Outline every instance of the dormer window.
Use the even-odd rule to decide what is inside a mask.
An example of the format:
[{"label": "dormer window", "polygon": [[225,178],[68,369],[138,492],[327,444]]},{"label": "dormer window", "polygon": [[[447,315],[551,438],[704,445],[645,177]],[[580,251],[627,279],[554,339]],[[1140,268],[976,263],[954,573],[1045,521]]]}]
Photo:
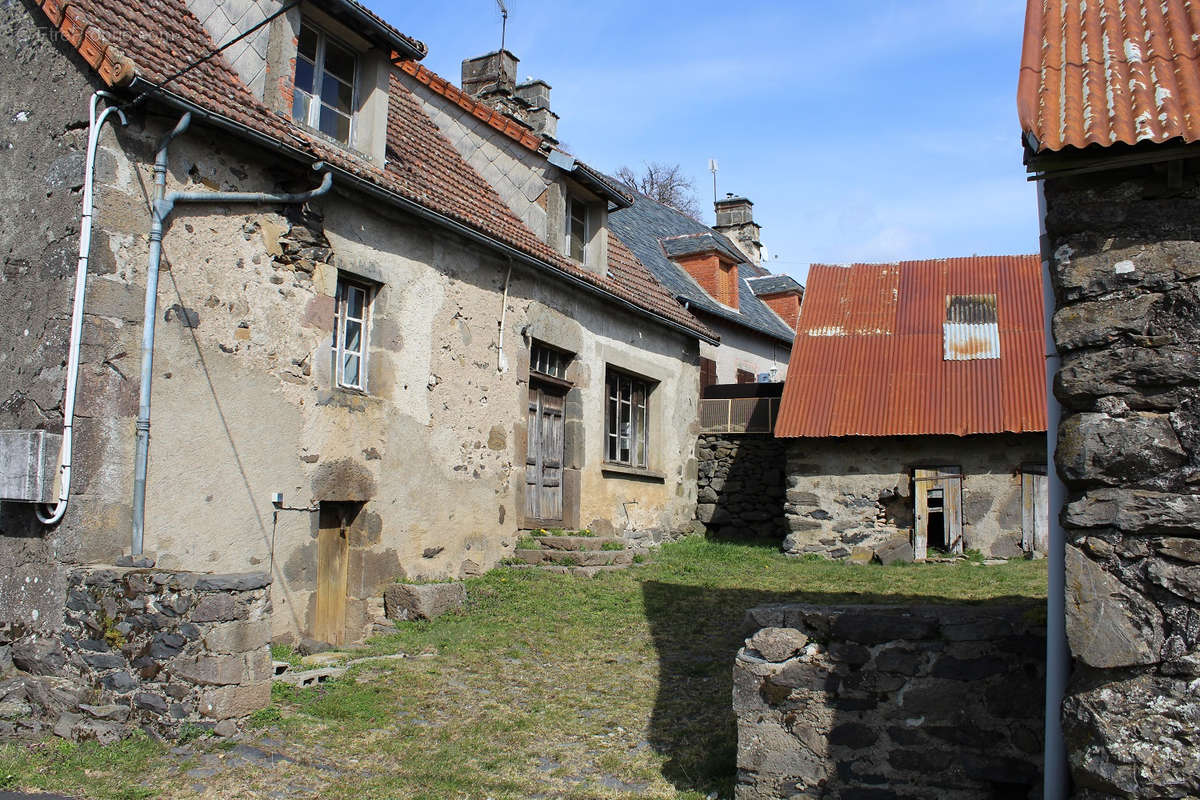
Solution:
[{"label": "dormer window", "polygon": [[588,227],[588,209],[586,204],[573,197],[568,197],[567,204],[566,227],[567,255],[571,258],[582,263],[586,262],[587,245],[590,239]]},{"label": "dormer window", "polygon": [[357,69],[357,60],[354,52],[321,30],[305,22],[301,27],[298,40],[292,111],[293,119],[319,131],[345,145],[350,145],[355,104],[355,81]]}]

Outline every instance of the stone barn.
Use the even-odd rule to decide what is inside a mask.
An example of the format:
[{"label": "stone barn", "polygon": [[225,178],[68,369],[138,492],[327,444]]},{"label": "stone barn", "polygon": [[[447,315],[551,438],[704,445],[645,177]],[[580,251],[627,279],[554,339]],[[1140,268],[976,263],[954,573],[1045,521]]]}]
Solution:
[{"label": "stone barn", "polygon": [[775,430],[776,439],[787,440],[786,551],[795,554],[816,553],[837,558],[867,555],[887,544],[886,552],[919,559],[935,554],[977,550],[989,557],[1015,557],[1044,549],[1046,510],[1045,479],[1046,453],[1041,272],[1037,256],[1011,256],[812,267]]}]

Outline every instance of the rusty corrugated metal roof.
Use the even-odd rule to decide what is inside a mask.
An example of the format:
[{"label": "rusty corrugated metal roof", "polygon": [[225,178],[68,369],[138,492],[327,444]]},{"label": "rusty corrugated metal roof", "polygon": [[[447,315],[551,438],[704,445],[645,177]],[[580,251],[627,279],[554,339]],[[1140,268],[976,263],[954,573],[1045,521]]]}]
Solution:
[{"label": "rusty corrugated metal roof", "polygon": [[1017,108],[1023,131],[1036,137],[1039,151],[1058,151],[1066,147],[1163,142],[1177,138],[1189,143],[1200,140],[1200,7],[1191,0],[1028,0]]},{"label": "rusty corrugated metal roof", "polygon": [[[875,436],[1046,431],[1041,265],[1038,256],[978,257],[841,266],[813,265],[810,269],[775,433],[779,437]],[[999,358],[945,359],[947,324],[972,323],[969,327],[994,324],[998,335]]]}]

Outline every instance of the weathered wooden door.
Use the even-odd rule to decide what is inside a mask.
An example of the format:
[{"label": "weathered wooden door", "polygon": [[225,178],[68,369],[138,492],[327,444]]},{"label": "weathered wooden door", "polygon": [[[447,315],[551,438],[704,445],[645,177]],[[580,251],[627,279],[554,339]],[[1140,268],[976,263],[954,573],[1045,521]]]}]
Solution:
[{"label": "weathered wooden door", "polygon": [[1027,552],[1047,553],[1048,541],[1048,500],[1047,496],[1048,486],[1044,467],[1022,467],[1022,549]]},{"label": "weathered wooden door", "polygon": [[348,554],[350,512],[347,503],[322,503],[319,514],[317,584],[317,596],[313,638],[336,645],[344,644],[346,610]]},{"label": "weathered wooden door", "polygon": [[526,464],[525,516],[529,522],[561,522],[563,515],[563,497],[562,482],[564,447],[564,396],[531,384],[529,394]]},{"label": "weathered wooden door", "polygon": [[915,513],[913,543],[915,560],[927,558],[931,531],[935,533],[933,545],[952,553],[963,553],[962,488],[961,468],[955,465],[935,468],[915,468],[913,473]]}]

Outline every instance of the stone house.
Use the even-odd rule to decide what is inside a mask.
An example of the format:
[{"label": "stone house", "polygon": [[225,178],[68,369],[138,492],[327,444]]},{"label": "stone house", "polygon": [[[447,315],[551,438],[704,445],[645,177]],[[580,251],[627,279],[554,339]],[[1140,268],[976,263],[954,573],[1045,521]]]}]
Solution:
[{"label": "stone house", "polygon": [[[0,507],[0,622],[49,631],[61,624],[65,575],[74,564],[109,563],[131,550],[131,528],[163,570],[270,572],[273,636],[355,640],[369,629],[368,602],[394,579],[476,575],[511,553],[521,528],[556,525],[655,535],[686,529],[694,517],[700,345],[717,341],[606,228],[609,209],[634,202],[601,176],[554,149],[552,136],[431,80],[417,63],[426,48],[351,0],[287,5],[271,0],[233,6],[196,0],[22,0],[2,7],[0,72],[44,79],[8,82],[0,93],[7,111],[0,167],[11,177],[1,188],[4,317],[0,361],[0,429],[23,430],[24,457],[5,460],[4,472],[33,476]],[[111,113],[98,135],[94,218],[78,362],[78,403],[66,414],[80,189],[84,184],[89,95],[107,90],[126,118]],[[489,163],[464,156],[467,126],[494,146]],[[72,475],[67,494],[57,438],[72,421]],[[512,161],[513,191],[498,191],[493,171]],[[253,203],[230,192],[283,192]],[[151,330],[151,369],[138,368]],[[149,440],[144,485],[134,477]]]},{"label": "stone house", "polygon": [[773,383],[785,379],[794,331],[793,327],[804,288],[787,276],[771,276],[759,264],[759,225],[753,221],[751,201],[740,197],[728,197],[716,203],[717,224],[711,228],[681,212],[634,192],[632,205],[611,214],[612,231],[678,300],[720,336],[720,344],[701,343],[701,386],[754,382],[764,375]]},{"label": "stone house", "polygon": [[865,553],[897,538],[919,559],[934,551],[959,552],[972,548],[992,557],[1013,557],[1045,549],[1045,428],[1040,269],[1036,256],[979,257],[840,266],[812,266],[774,436],[787,442],[786,551],[847,557],[858,547]]},{"label": "stone house", "polygon": [[1200,754],[1195,741],[1200,671],[1200,402],[1200,330],[1196,276],[1200,275],[1200,136],[1199,63],[1200,26],[1188,5],[1133,2],[1062,4],[1029,0],[1017,101],[1027,170],[1038,183],[1043,261],[1053,289],[1054,399],[1050,417],[1058,432],[1053,458],[1063,485],[1050,511],[1062,520],[1062,534],[1051,560],[1051,620],[1064,617],[1073,674],[1066,683],[1061,722],[1076,796],[1133,798],[1200,795]]}]

